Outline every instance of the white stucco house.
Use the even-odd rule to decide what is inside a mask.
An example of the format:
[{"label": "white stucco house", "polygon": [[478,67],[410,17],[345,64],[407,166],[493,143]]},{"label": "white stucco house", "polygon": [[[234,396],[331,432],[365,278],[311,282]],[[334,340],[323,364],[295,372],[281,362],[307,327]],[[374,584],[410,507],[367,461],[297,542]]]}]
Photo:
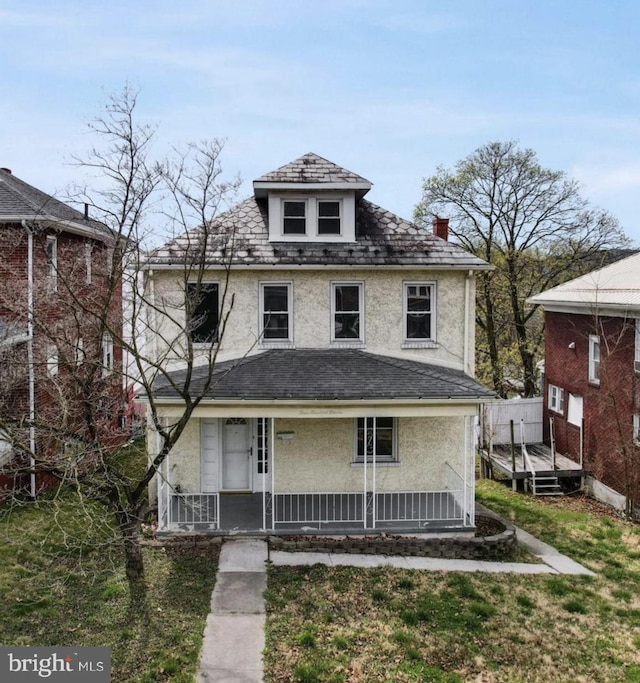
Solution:
[{"label": "white stucco house", "polygon": [[[475,273],[491,266],[447,241],[447,220],[434,219],[434,234],[363,199],[372,187],[369,180],[310,153],[253,181],[254,195],[215,219],[218,230],[234,236],[232,251],[213,240],[206,258],[207,272],[196,319],[189,332],[197,346],[219,345],[213,380],[181,438],[165,463],[155,485],[160,527],[163,531],[196,530],[226,532],[377,531],[474,527],[474,423],[480,404],[495,394],[474,381]],[[163,302],[173,302],[170,315],[155,315],[154,343],[162,348],[180,333],[180,302],[187,294],[179,266],[192,237],[187,234],[153,252],[148,271],[160,309]],[[171,381],[157,381],[154,391],[158,409],[169,421],[181,408],[174,384],[182,382],[179,353]],[[218,335],[219,320],[229,313],[223,337]],[[148,448],[154,454],[153,433]]]}]

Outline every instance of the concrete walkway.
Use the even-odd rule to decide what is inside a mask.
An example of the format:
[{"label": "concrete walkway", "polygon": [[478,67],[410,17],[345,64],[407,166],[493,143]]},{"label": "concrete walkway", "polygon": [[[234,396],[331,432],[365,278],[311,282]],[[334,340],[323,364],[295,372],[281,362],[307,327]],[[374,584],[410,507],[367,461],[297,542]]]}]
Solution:
[{"label": "concrete walkway", "polygon": [[264,647],[264,634],[265,612],[263,593],[266,588],[266,564],[268,553],[266,540],[237,539],[223,543],[215,585],[211,600],[211,612],[207,619],[199,671],[196,679],[197,683],[208,683],[212,681],[223,683],[261,683],[263,679],[262,654]]},{"label": "concrete walkway", "polygon": [[222,546],[216,582],[211,601],[211,612],[207,619],[197,683],[261,683],[263,679],[262,654],[265,644],[264,634],[265,612],[263,593],[266,588],[266,563],[269,559],[274,565],[306,566],[316,564],[335,566],[375,567],[388,566],[397,568],[422,570],[535,574],[566,574],[595,575],[591,571],[520,529],[516,528],[518,541],[540,559],[540,564],[462,560],[434,558],[313,552],[292,553],[281,551],[268,552],[266,540],[236,538],[225,541]]}]

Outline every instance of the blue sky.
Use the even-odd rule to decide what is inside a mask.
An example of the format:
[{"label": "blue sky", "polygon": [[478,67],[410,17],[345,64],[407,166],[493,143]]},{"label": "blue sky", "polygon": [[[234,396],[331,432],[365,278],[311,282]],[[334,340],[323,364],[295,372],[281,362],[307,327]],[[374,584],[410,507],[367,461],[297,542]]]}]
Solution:
[{"label": "blue sky", "polygon": [[489,141],[514,139],[536,151],[543,166],[564,171],[584,184],[583,196],[616,216],[629,236],[640,242],[640,219],[636,217],[640,187],[640,4],[634,0],[438,0],[186,0],[176,1],[0,0],[0,166],[11,167],[16,175],[50,193],[61,193],[70,182],[83,180],[80,170],[68,164],[73,153],[81,155],[95,143],[86,124],[100,112],[108,93],[120,90],[127,81],[140,90],[140,116],[158,127],[159,147],[212,137],[225,137],[224,169],[245,179],[240,196],[251,193],[251,180],[311,150],[373,181],[369,199],[407,218],[421,196],[421,181],[440,165],[449,166]]}]

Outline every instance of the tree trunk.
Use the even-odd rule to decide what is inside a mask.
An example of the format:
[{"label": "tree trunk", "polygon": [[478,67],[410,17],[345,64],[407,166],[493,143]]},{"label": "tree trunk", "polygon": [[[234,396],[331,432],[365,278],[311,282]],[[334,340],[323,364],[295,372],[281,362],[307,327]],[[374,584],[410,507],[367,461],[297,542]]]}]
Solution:
[{"label": "tree trunk", "polygon": [[144,572],[144,565],[141,546],[138,533],[138,519],[137,515],[132,515],[124,512],[118,515],[120,530],[123,539],[125,556],[125,570],[130,592],[130,601],[132,606],[143,606],[146,601],[146,597],[147,589]]}]

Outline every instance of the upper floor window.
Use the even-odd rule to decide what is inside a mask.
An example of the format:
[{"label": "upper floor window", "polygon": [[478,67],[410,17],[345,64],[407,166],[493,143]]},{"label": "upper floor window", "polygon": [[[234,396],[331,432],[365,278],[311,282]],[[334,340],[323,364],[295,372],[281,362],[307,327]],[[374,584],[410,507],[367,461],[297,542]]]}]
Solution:
[{"label": "upper floor window", "polygon": [[404,284],[404,337],[406,342],[422,342],[435,340],[435,283],[421,282],[414,282]]},{"label": "upper floor window", "polygon": [[114,347],[113,338],[107,333],[105,333],[102,338],[102,352],[103,356],[102,367],[102,375],[106,376],[112,373],[114,368]]},{"label": "upper floor window", "polygon": [[356,419],[356,462],[364,462],[366,456],[366,462],[389,462],[395,460],[395,428],[394,417],[368,417]]},{"label": "upper floor window", "polygon": [[548,385],[548,409],[558,413],[564,414],[564,389],[551,384]]},{"label": "upper floor window", "polygon": [[84,347],[84,343],[83,338],[79,337],[76,341],[75,350],[75,355],[76,365],[81,366],[86,360],[86,355]]},{"label": "upper floor window", "polygon": [[93,246],[91,242],[86,242],[84,246],[85,246],[85,252],[86,282],[87,284],[91,284],[92,280],[92,256]]},{"label": "upper floor window", "polygon": [[356,203],[355,194],[350,192],[327,193],[319,191],[317,195],[296,193],[270,194],[268,202],[269,228],[269,241],[337,243],[356,242],[355,229]]},{"label": "upper floor window", "polygon": [[292,343],[293,339],[291,319],[292,302],[291,283],[285,282],[261,283],[261,300],[260,304],[261,312],[261,342],[266,343],[272,342]]},{"label": "upper floor window", "polygon": [[588,376],[588,381],[593,384],[600,385],[600,365],[601,361],[600,346],[600,340],[598,335],[590,335],[589,340]]},{"label": "upper floor window", "polygon": [[288,235],[292,234],[297,235],[305,235],[307,222],[307,203],[304,199],[300,201],[286,200],[283,203],[283,234]]},{"label": "upper floor window", "polygon": [[57,376],[59,371],[58,349],[56,345],[51,345],[47,347],[46,367],[48,375],[51,377]]},{"label": "upper floor window", "polygon": [[56,291],[57,287],[57,237],[54,235],[47,235],[45,247],[46,261],[46,271],[49,287],[52,291]]},{"label": "upper floor window", "polygon": [[197,344],[210,344],[218,341],[219,312],[219,284],[213,282],[187,283],[187,294],[191,316],[188,327],[191,341]]},{"label": "upper floor window", "polygon": [[341,235],[341,202],[332,200],[318,200],[317,207],[318,212],[317,227],[318,235]]},{"label": "upper floor window", "polygon": [[364,333],[362,321],[363,303],[363,283],[332,283],[332,341],[351,341],[364,342]]}]

